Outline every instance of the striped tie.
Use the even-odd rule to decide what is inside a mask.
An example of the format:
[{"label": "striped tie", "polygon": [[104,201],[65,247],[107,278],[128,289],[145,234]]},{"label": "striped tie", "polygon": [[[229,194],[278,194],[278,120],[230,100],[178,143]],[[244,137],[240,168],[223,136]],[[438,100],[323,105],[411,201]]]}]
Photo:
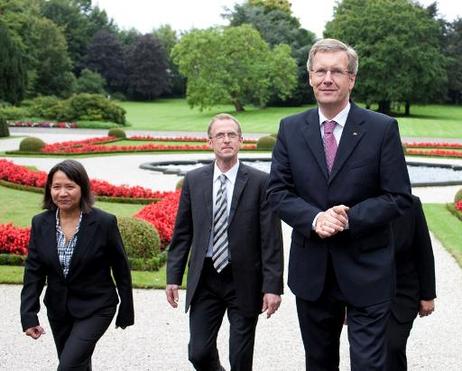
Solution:
[{"label": "striped tie", "polygon": [[219,273],[225,268],[228,263],[228,237],[227,233],[228,221],[227,205],[226,186],[226,175],[221,174],[219,178],[221,183],[216,198],[213,226],[213,245],[212,256],[213,264],[218,273]]}]

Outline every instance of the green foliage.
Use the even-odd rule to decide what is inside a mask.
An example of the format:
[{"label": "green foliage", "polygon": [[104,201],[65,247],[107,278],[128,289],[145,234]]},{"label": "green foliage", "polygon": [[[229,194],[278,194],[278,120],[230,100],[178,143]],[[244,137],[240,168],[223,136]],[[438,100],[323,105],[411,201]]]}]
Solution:
[{"label": "green foliage", "polygon": [[75,91],[78,93],[90,93],[99,94],[103,95],[106,94],[104,87],[106,83],[105,79],[97,72],[92,71],[88,69],[84,69],[81,73],[80,77],[77,79]]},{"label": "green foliage", "polygon": [[447,29],[445,41],[445,53],[449,60],[447,67],[448,81],[448,97],[450,102],[456,104],[462,104],[462,18],[457,18],[451,23],[447,25]]},{"label": "green foliage", "polygon": [[181,177],[177,182],[175,186],[175,189],[178,190],[182,188],[184,183],[184,177]]},{"label": "green foliage", "polygon": [[138,258],[129,258],[129,265],[132,270],[143,271],[157,271],[165,264],[167,257],[166,252],[162,252],[156,256],[148,259]]},{"label": "green foliage", "polygon": [[274,136],[270,135],[266,136],[264,136],[259,138],[257,142],[257,150],[270,151],[271,151],[276,143],[276,139]]},{"label": "green foliage", "polygon": [[356,98],[367,103],[379,103],[379,110],[385,110],[390,107],[390,102],[427,102],[440,95],[446,84],[447,77],[445,70],[446,60],[442,53],[439,40],[442,35],[440,23],[433,19],[425,9],[407,0],[379,0],[375,1],[357,0],[342,0],[335,9],[334,19],[327,23],[324,36],[342,40],[355,48],[358,53],[360,66],[355,89],[353,93]]},{"label": "green foliage", "polygon": [[457,191],[454,197],[454,203],[458,202],[458,201],[462,200],[462,187],[461,189]]},{"label": "green foliage", "polygon": [[108,136],[112,136],[118,138],[124,139],[127,137],[126,133],[123,129],[117,128],[111,128],[108,132]]},{"label": "green foliage", "polygon": [[23,101],[21,108],[26,108],[31,116],[37,117],[41,117],[47,119],[59,119],[63,117],[67,117],[69,114],[67,105],[63,101],[58,98],[54,96],[39,96],[31,100],[27,100]]},{"label": "green foliage", "polygon": [[20,142],[19,149],[20,151],[31,152],[40,152],[43,147],[44,147],[46,143],[42,140],[40,138],[32,137],[26,137]]},{"label": "green foliage", "polygon": [[[243,111],[245,105],[252,104],[263,106],[267,103],[272,93],[276,93],[281,98],[289,96],[296,83],[296,63],[290,55],[290,48],[282,45],[272,50],[255,29],[247,24],[237,27],[231,27],[224,29],[195,30],[183,36],[180,42],[173,48],[172,55],[174,62],[178,64],[180,72],[187,78],[187,101],[192,107],[197,106],[201,109],[210,108],[215,105],[229,103],[233,104],[236,111]],[[281,85],[282,79],[286,83]]]},{"label": "green foliage", "polygon": [[248,0],[248,4],[252,5],[253,6],[259,6],[263,7],[266,11],[278,10],[287,13],[291,14],[291,3],[287,0]]},{"label": "green foliage", "polygon": [[123,125],[125,124],[125,110],[113,102],[100,95],[84,93],[72,96],[68,101],[69,107],[69,117],[66,119],[70,121],[75,120],[100,121],[111,121]]},{"label": "green foliage", "polygon": [[4,117],[0,116],[0,137],[9,137],[10,135],[7,121]]},{"label": "green foliage", "polygon": [[17,266],[24,266],[26,258],[26,256],[19,255],[13,254],[7,254],[4,253],[0,254],[0,265]]},{"label": "green foliage", "polygon": [[117,219],[119,228],[127,255],[131,258],[137,258],[150,259],[157,256],[160,252],[160,239],[158,233],[152,225],[146,221],[129,217],[121,217]]}]

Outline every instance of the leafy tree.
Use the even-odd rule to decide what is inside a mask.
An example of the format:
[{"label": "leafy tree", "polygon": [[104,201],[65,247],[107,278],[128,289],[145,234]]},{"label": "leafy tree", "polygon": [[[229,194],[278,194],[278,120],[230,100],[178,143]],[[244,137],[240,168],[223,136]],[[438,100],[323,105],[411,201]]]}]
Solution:
[{"label": "leafy tree", "polygon": [[67,44],[64,36],[58,26],[46,18],[36,19],[34,27],[36,31],[35,37],[36,43],[40,47],[36,49],[36,76],[34,80],[34,92],[41,95],[53,95],[67,97],[72,93],[74,88],[75,78],[72,72],[72,62],[67,52]]},{"label": "leafy tree", "polygon": [[0,21],[0,101],[6,101],[15,104],[19,102],[23,99],[25,92],[26,71],[24,67],[23,59],[21,50],[17,42],[13,39],[11,34],[4,24]]},{"label": "leafy tree", "polygon": [[83,69],[80,76],[76,82],[76,89],[75,89],[77,93],[88,93],[99,94],[104,95],[105,93],[104,87],[106,83],[105,79],[97,72],[92,71],[88,69]]},{"label": "leafy tree", "polygon": [[232,11],[228,10],[224,17],[230,20],[230,26],[238,26],[244,24],[250,24],[259,31],[263,39],[272,47],[279,44],[288,44],[291,48],[291,55],[296,60],[297,66],[297,85],[290,97],[283,101],[276,96],[271,97],[270,104],[275,105],[283,104],[298,105],[314,100],[311,90],[308,85],[308,76],[306,68],[306,61],[308,52],[315,40],[315,34],[302,28],[298,19],[291,14],[290,5],[287,1],[273,1],[277,4],[281,3],[288,4],[287,6],[277,6],[268,0],[250,0],[242,4],[236,4]]},{"label": "leafy tree", "polygon": [[187,101],[192,106],[198,106],[202,109],[211,107],[216,104],[227,103],[232,103],[237,111],[243,111],[246,104],[254,104],[264,106],[268,101],[273,90],[282,98],[289,96],[296,84],[296,63],[290,55],[290,48],[286,45],[279,45],[271,50],[269,46],[261,37],[257,30],[247,24],[237,27],[232,27],[221,29],[195,30],[183,36],[172,52],[173,59],[179,66],[180,71],[187,79]]},{"label": "leafy tree", "polygon": [[425,102],[441,95],[446,83],[445,60],[440,46],[441,26],[426,10],[408,0],[342,0],[335,9],[333,20],[327,23],[324,36],[337,38],[351,45],[357,50],[360,60],[360,67],[354,92],[356,97],[368,103],[377,102],[379,106],[379,111],[389,113],[392,102],[405,102],[408,114],[411,102]]},{"label": "leafy tree", "polygon": [[85,65],[89,69],[98,72],[106,81],[108,90],[112,93],[117,92],[125,92],[127,83],[126,58],[126,53],[124,47],[115,34],[104,29],[97,32],[94,36],[88,48]]},{"label": "leafy tree", "polygon": [[172,60],[170,55],[172,50],[179,40],[176,31],[172,29],[170,25],[163,25],[153,31],[153,34],[161,43],[166,52],[168,60],[168,71],[170,88],[167,95],[176,97],[180,96],[184,96],[186,87],[186,83],[185,79],[179,72],[178,67]]},{"label": "leafy tree", "polygon": [[445,54],[450,58],[447,66],[448,86],[448,97],[450,102],[456,104],[462,104],[462,18],[458,18],[448,25],[445,41]]},{"label": "leafy tree", "polygon": [[142,36],[137,40],[128,54],[127,62],[128,72],[128,87],[127,92],[130,97],[137,100],[151,100],[159,96],[169,88],[168,73],[167,74],[168,64],[166,53],[159,40],[151,34],[147,34]]}]

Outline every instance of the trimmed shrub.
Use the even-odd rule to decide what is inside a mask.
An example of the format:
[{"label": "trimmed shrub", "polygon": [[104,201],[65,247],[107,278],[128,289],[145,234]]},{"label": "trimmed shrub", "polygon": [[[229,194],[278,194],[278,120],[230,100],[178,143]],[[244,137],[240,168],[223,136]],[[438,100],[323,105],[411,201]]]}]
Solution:
[{"label": "trimmed shrub", "polygon": [[7,107],[0,108],[0,116],[7,120],[19,120],[24,118],[30,116],[30,113],[28,109],[23,107],[9,106],[5,106]]},{"label": "trimmed shrub", "polygon": [[20,266],[24,266],[26,258],[27,257],[23,255],[9,254],[1,253],[0,256],[0,265]]},{"label": "trimmed shrub", "polygon": [[157,230],[149,223],[143,220],[137,219],[130,217],[120,217],[118,220],[118,224],[126,252],[129,258],[134,258],[151,259],[160,254],[160,239]]},{"label": "trimmed shrub", "polygon": [[[23,101],[22,107],[26,107],[29,111],[31,116],[54,120],[61,120],[61,118],[67,116],[66,107],[61,100],[54,96],[40,96],[31,100]],[[67,122],[66,118],[62,119]]]},{"label": "trimmed shrub", "polygon": [[462,187],[461,189],[457,191],[454,197],[454,203],[457,203],[458,201],[462,200]]},{"label": "trimmed shrub", "polygon": [[70,111],[73,117],[72,120],[95,121],[111,121],[123,125],[126,123],[125,117],[126,111],[111,101],[100,95],[83,93],[85,94],[81,94],[75,95],[68,100],[70,108]]},{"label": "trimmed shrub", "polygon": [[257,150],[261,150],[270,151],[272,150],[276,142],[276,138],[270,135],[266,136],[264,136],[259,138],[257,142]]},{"label": "trimmed shrub", "polygon": [[184,177],[183,177],[179,179],[176,184],[175,189],[178,190],[182,189],[184,182]]},{"label": "trimmed shrub", "polygon": [[10,135],[7,121],[6,120],[6,119],[0,116],[0,137],[9,137]]},{"label": "trimmed shrub", "polygon": [[127,137],[126,134],[124,130],[119,128],[111,128],[108,132],[108,136],[112,136],[118,138],[124,139]]},{"label": "trimmed shrub", "polygon": [[42,140],[38,138],[34,137],[26,137],[20,142],[19,149],[20,151],[29,152],[40,152],[43,147],[45,146],[45,142]]}]

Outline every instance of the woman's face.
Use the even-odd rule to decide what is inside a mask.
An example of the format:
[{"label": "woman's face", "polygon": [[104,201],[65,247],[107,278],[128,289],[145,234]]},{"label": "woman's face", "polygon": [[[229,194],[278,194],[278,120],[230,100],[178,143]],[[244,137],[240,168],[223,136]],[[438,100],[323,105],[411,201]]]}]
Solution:
[{"label": "woman's face", "polygon": [[68,178],[64,172],[58,170],[53,176],[52,180],[51,189],[51,195],[53,203],[61,210],[66,211],[72,211],[80,208],[81,193],[81,189],[79,185],[73,181]]}]

